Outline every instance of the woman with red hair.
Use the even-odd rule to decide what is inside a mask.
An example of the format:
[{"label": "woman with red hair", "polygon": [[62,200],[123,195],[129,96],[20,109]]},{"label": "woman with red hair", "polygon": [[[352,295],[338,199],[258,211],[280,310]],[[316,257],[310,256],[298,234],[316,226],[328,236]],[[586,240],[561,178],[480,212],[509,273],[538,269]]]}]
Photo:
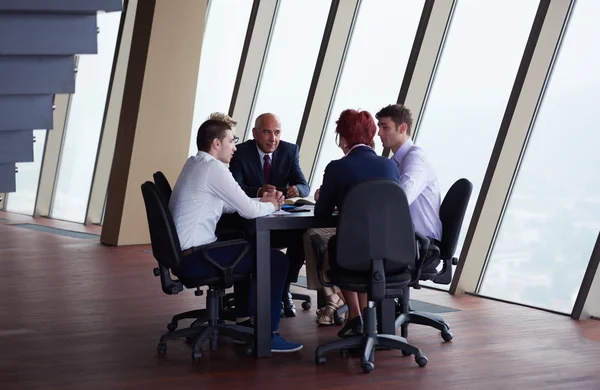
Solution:
[{"label": "woman with red hair", "polygon": [[[341,159],[332,161],[326,167],[321,188],[315,195],[316,202],[314,214],[321,217],[330,216],[337,206],[339,209],[348,189],[359,182],[370,179],[387,179],[399,182],[398,167],[394,160],[377,155],[372,146],[377,129],[374,119],[369,112],[349,109],[342,112],[336,123],[337,142],[346,155]],[[341,290],[349,310],[345,326],[338,334],[339,338],[363,333],[362,309],[367,306],[367,294]],[[329,259],[332,270],[338,267],[336,260],[333,256]],[[335,235],[331,239],[335,239]]]}]

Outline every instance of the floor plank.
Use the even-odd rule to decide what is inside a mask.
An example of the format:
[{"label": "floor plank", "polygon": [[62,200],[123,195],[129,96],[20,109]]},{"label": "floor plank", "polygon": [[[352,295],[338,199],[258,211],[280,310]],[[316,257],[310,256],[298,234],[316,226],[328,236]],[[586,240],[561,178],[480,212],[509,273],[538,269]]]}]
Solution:
[{"label": "floor plank", "polygon": [[[156,356],[156,344],[172,314],[202,306],[204,301],[188,291],[176,296],[165,296],[151,270],[155,264],[146,246],[108,247],[97,242],[16,228],[5,220],[0,225],[0,367],[1,389],[158,389],[179,387],[244,389],[253,388],[271,388],[364,389],[366,385],[378,389],[412,388],[484,389],[599,389],[600,377],[596,362],[600,356],[600,321],[573,321],[568,317],[466,295],[452,296],[447,293],[423,289],[414,293],[412,298],[460,309],[443,315],[451,325],[455,340],[444,344],[437,331],[411,325],[409,340],[420,348],[430,360],[427,368],[419,369],[412,358],[403,358],[398,351],[376,352],[375,370],[370,375],[362,375],[358,359],[343,359],[333,352],[324,366],[314,366],[314,350],[318,344],[334,339],[337,328],[317,328],[314,311],[300,312],[297,318],[282,320],[281,330],[284,336],[305,344],[304,350],[299,353],[259,359],[244,356],[242,348],[223,339],[217,352],[207,353],[200,364],[191,363],[191,347],[183,341],[170,342],[167,357]],[[36,218],[39,223],[65,228],[71,224]],[[2,213],[0,217],[11,221],[28,219]]]}]

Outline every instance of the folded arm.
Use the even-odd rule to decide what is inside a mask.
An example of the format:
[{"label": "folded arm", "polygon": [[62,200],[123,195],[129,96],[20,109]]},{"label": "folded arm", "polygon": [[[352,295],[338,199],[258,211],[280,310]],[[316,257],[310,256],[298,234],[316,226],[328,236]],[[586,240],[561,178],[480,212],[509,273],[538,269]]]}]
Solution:
[{"label": "folded arm", "polygon": [[223,165],[223,169],[219,169],[218,165],[214,165],[207,174],[216,176],[207,182],[211,183],[209,187],[214,194],[225,201],[226,206],[223,208],[229,212],[238,212],[243,218],[252,219],[269,214],[275,210],[274,204],[267,202],[262,202],[251,199],[240,187],[229,171]]}]

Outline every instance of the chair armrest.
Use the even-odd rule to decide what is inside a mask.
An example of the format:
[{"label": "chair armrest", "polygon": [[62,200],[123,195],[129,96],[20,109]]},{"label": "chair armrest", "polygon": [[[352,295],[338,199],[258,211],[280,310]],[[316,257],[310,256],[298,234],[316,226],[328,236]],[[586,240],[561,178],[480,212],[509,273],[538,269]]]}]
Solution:
[{"label": "chair armrest", "polygon": [[160,278],[161,282],[161,286],[164,293],[168,295],[175,295],[183,290],[183,284],[178,280],[172,280],[169,269],[159,264],[159,266],[153,269],[154,275]]},{"label": "chair armrest", "polygon": [[439,248],[431,243],[429,238],[419,233],[415,232],[416,243],[418,251],[418,258],[416,262],[416,268],[413,273],[412,277],[413,279],[411,284],[418,285],[420,279],[421,271],[423,268],[427,255],[430,250],[437,250],[438,255],[439,257]]},{"label": "chair armrest", "polygon": [[[233,271],[234,269],[249,250],[250,245],[248,241],[243,239],[232,239],[234,240],[219,241],[202,246],[201,249],[203,255],[211,264],[214,267],[221,272],[224,282],[224,288],[230,288],[233,284]],[[231,263],[226,266],[223,266],[215,261],[209,254],[210,250],[218,248],[230,247],[231,246],[242,246],[242,247],[236,258]]]},{"label": "chair armrest", "polygon": [[243,239],[239,238],[241,239],[235,239],[223,241],[218,241],[202,246],[202,251],[209,250],[231,246],[247,244],[248,245],[249,244],[247,240]]},{"label": "chair armrest", "polygon": [[442,259],[443,265],[442,269],[439,271],[433,280],[434,283],[438,284],[449,285],[452,280],[452,265],[456,265],[458,263],[457,259],[454,257],[450,259]]},{"label": "chair armrest", "polygon": [[[320,236],[317,235],[310,237],[312,247],[315,254],[314,258],[315,258],[318,279],[321,285],[327,287],[333,287],[334,285],[330,282],[325,281],[323,277],[323,262],[325,254],[328,249],[328,247],[324,240]],[[323,250],[322,246],[325,242],[325,247]]]}]

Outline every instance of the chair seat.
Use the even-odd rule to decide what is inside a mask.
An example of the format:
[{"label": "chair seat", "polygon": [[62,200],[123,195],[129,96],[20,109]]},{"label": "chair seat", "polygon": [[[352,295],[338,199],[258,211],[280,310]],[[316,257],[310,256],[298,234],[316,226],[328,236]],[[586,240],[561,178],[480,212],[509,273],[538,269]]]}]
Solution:
[{"label": "chair seat", "polygon": [[[329,270],[327,274],[332,283],[341,288],[353,291],[362,292],[367,291],[369,285],[371,281],[369,271],[362,272],[342,270],[343,269],[337,269],[333,270]],[[411,281],[411,272],[404,272],[399,274],[386,275],[386,289],[400,289],[408,285]]]},{"label": "chair seat", "polygon": [[[182,277],[178,275],[174,272],[175,274],[183,284],[187,288],[195,288],[203,286],[207,286],[218,289],[225,288],[222,278],[219,276],[210,276],[186,277]],[[247,274],[233,274],[233,283],[240,281],[247,280],[251,277]]]}]

